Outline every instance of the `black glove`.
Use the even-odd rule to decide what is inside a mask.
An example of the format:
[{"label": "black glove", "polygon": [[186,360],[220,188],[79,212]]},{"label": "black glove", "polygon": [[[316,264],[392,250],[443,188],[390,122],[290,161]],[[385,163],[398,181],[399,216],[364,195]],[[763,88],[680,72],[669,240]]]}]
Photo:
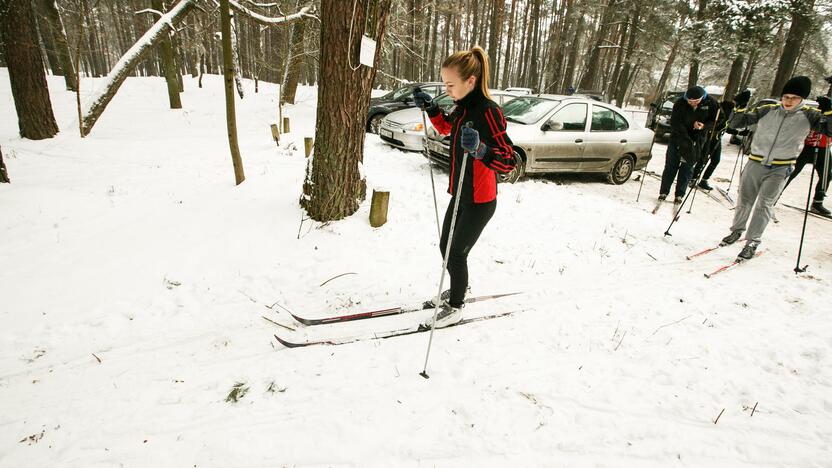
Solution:
[{"label": "black glove", "polygon": [[819,96],[817,99],[819,108],[822,113],[826,113],[832,110],[832,101],[829,97],[825,96]]},{"label": "black glove", "polygon": [[750,100],[751,94],[750,91],[746,89],[738,94],[734,98],[734,102],[737,108],[744,109]]},{"label": "black glove", "polygon": [[424,92],[420,88],[416,87],[413,95],[414,103],[420,108],[424,110],[433,106],[432,98],[430,95]]},{"label": "black glove", "polygon": [[739,134],[739,130],[732,128],[731,129],[730,127],[726,129],[726,133],[730,134],[731,135],[737,135]]},{"label": "black glove", "polygon": [[462,128],[461,145],[465,151],[471,154],[476,159],[482,159],[487,149],[486,145],[482,144],[480,141],[480,137],[478,131],[468,126]]}]

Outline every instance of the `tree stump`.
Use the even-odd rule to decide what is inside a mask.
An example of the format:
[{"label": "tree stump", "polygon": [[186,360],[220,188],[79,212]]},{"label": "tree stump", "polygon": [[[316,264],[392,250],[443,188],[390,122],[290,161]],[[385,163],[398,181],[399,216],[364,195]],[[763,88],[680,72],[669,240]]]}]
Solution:
[{"label": "tree stump", "polygon": [[371,202],[370,218],[370,225],[373,227],[379,227],[383,225],[387,222],[387,216],[389,200],[389,191],[380,191],[374,190]]},{"label": "tree stump", "polygon": [[290,122],[289,117],[283,117],[283,133],[290,133]]},{"label": "tree stump", "polygon": [[271,131],[272,136],[275,142],[279,145],[280,133],[278,125],[274,123],[270,125]]},{"label": "tree stump", "polygon": [[313,138],[309,137],[305,137],[304,139],[305,149],[305,156],[308,158],[312,152],[313,146]]},{"label": "tree stump", "polygon": [[2,151],[0,148],[0,183],[10,183],[10,180],[8,174],[7,169],[3,160]]}]

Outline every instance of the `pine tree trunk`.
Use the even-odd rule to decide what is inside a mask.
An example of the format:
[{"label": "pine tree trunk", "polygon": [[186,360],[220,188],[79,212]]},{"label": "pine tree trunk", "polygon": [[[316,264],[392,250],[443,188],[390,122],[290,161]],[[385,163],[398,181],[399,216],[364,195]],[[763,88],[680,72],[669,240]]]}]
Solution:
[{"label": "pine tree trunk", "polygon": [[511,6],[508,31],[506,38],[506,51],[504,57],[503,70],[501,83],[503,88],[509,87],[510,81],[509,82],[511,60],[512,58],[512,45],[514,41],[514,31],[517,1],[512,1]]},{"label": "pine tree trunk", "polygon": [[[548,54],[549,57],[546,68],[548,81],[543,92],[552,92],[561,78],[563,55],[563,44],[569,34],[570,21],[573,2],[572,0],[561,0],[561,6],[558,15],[557,21],[552,24],[548,41],[551,45]],[[559,91],[555,88],[554,92]]]},{"label": "pine tree trunk", "polygon": [[299,21],[294,26],[292,34],[293,41],[286,78],[283,84],[282,95],[282,103],[294,104],[300,71],[304,60],[304,38],[306,21]]},{"label": "pine tree trunk", "polygon": [[39,0],[40,9],[44,18],[49,25],[53,36],[53,42],[57,50],[67,90],[73,91],[77,90],[76,72],[72,59],[63,22],[57,8],[54,0]]},{"label": "pine tree trunk", "polygon": [[29,0],[8,0],[5,5],[8,9],[0,18],[0,39],[3,43],[5,60],[7,64],[12,93],[18,118],[20,137],[37,140],[53,137],[59,130],[53,114],[41,53],[38,45],[34,11]]},{"label": "pine tree trunk", "polygon": [[494,0],[491,14],[491,24],[488,45],[489,62],[491,66],[490,70],[491,74],[489,82],[496,86],[499,68],[499,54],[503,19],[504,3],[502,0]]},{"label": "pine tree trunk", "polygon": [[654,98],[659,96],[665,91],[670,74],[677,55],[681,40],[681,35],[677,35],[667,59],[666,59],[662,74],[657,84],[654,94],[655,94]]},{"label": "pine tree trunk", "polygon": [[749,54],[748,61],[743,72],[741,80],[738,89],[743,90],[747,88],[752,76],[757,63],[758,63],[758,54],[759,56],[758,48],[753,48]]},{"label": "pine tree trunk", "polygon": [[602,51],[601,46],[603,46],[608,32],[609,26],[615,12],[617,0],[609,0],[597,28],[595,39],[590,52],[590,56],[583,74],[580,81],[579,89],[584,90],[594,90],[598,85],[600,76],[601,56]]},{"label": "pine tree trunk", "polygon": [[539,38],[541,26],[540,23],[542,20],[540,13],[541,9],[541,0],[535,0],[532,16],[533,18],[533,30],[531,36],[531,46],[529,49],[529,67],[530,69],[528,83],[528,87],[538,91],[539,88],[539,82],[538,84],[540,56],[539,51]]},{"label": "pine tree trunk", "polygon": [[53,37],[51,29],[49,25],[42,16],[36,6],[35,9],[36,28],[42,49],[46,56],[46,62],[53,75],[57,76],[61,76],[63,73],[60,63],[56,54],[53,42]]},{"label": "pine tree trunk", "polygon": [[576,68],[578,55],[581,48],[580,41],[585,25],[585,19],[583,15],[579,13],[578,21],[573,38],[570,44],[570,52],[567,63],[566,69],[563,76],[563,81],[561,89],[566,89],[573,86],[573,81],[575,77],[575,70]]},{"label": "pine tree trunk", "polygon": [[312,219],[323,222],[341,219],[354,213],[366,196],[366,183],[361,174],[365,133],[364,119],[369,107],[369,100],[376,69],[359,64],[361,34],[354,34],[351,42],[345,43],[349,37],[349,25],[351,18],[358,24],[367,24],[365,33],[378,42],[374,62],[378,65],[391,0],[370,0],[369,5],[359,4],[353,17],[353,4],[339,0],[321,0],[320,56],[327,60],[320,60],[321,79],[318,91],[318,108],[316,120],[316,137],[314,153],[309,159],[301,204]]},{"label": "pine tree trunk", "polygon": [[722,100],[731,100],[737,92],[742,76],[745,58],[744,53],[738,53],[733,62],[730,71],[723,95]]},{"label": "pine tree trunk", "polygon": [[[178,73],[174,59],[174,54],[169,34],[168,32],[160,41],[160,45],[163,71],[166,81],[169,100],[170,109],[178,109],[182,108],[177,77]],[[152,9],[165,13],[166,9],[163,0],[151,0]]]},{"label": "pine tree trunk", "polygon": [[243,165],[238,143],[237,135],[234,87],[234,79],[236,64],[233,55],[232,17],[228,0],[220,0],[220,9],[222,41],[224,86],[226,106],[226,115],[227,131],[235,178],[235,185],[241,184],[245,179]]},{"label": "pine tree trunk", "polygon": [[777,69],[770,93],[771,96],[780,96],[784,85],[795,74],[796,63],[808,32],[811,28],[814,5],[814,0],[795,0],[792,5],[792,21],[786,37],[782,54],[780,55]]},{"label": "pine tree trunk", "polygon": [[[436,80],[437,72],[436,55],[437,49],[438,31],[439,23],[438,25],[439,17],[438,10],[434,1],[432,5],[432,33],[429,51],[429,57],[428,66],[429,74],[428,79],[432,81]],[[445,26],[447,31],[447,23]]]},{"label": "pine tree trunk", "polygon": [[700,61],[699,56],[701,52],[702,34],[702,25],[705,19],[705,14],[708,2],[708,0],[698,0],[697,25],[694,29],[695,33],[693,39],[691,60],[689,66],[688,87],[696,86],[699,78]]}]

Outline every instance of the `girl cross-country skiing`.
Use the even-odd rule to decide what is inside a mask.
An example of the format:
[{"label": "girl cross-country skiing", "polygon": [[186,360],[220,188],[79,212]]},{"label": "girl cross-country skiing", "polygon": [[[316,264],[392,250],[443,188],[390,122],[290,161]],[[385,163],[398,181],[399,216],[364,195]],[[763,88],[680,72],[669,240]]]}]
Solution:
[{"label": "girl cross-country skiing", "polygon": [[[428,94],[420,91],[414,93],[414,102],[427,112],[433,125],[439,133],[451,136],[451,161],[448,193],[452,196],[445,214],[440,241],[440,251],[443,256],[450,241],[447,267],[450,277],[450,290],[441,297],[442,303],[434,325],[432,317],[425,325],[440,328],[460,322],[468,281],[467,257],[496,209],[497,185],[497,173],[509,173],[514,167],[515,163],[511,140],[506,133],[506,122],[498,105],[491,100],[488,88],[489,65],[486,52],[477,45],[473,49],[454,53],[443,61],[440,74],[447,93],[455,102],[456,106],[448,116],[439,108]],[[461,187],[454,231],[450,233],[458,186],[461,179]],[[467,158],[462,176],[463,158]]]}]

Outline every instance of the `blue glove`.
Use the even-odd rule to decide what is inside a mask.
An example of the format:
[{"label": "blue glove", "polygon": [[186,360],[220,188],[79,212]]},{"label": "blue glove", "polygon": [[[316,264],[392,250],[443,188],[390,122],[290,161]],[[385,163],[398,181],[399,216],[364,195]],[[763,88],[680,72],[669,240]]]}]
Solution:
[{"label": "blue glove", "polygon": [[817,99],[819,108],[822,113],[826,113],[832,110],[832,101],[829,97],[825,96],[819,96]]},{"label": "blue glove", "polygon": [[432,106],[433,105],[432,98],[430,95],[424,92],[419,88],[417,87],[414,92],[413,95],[414,102],[416,106],[424,110]]},{"label": "blue glove", "polygon": [[487,146],[481,143],[478,131],[468,126],[462,127],[461,144],[464,150],[470,154],[476,159],[482,159],[487,151]]}]

